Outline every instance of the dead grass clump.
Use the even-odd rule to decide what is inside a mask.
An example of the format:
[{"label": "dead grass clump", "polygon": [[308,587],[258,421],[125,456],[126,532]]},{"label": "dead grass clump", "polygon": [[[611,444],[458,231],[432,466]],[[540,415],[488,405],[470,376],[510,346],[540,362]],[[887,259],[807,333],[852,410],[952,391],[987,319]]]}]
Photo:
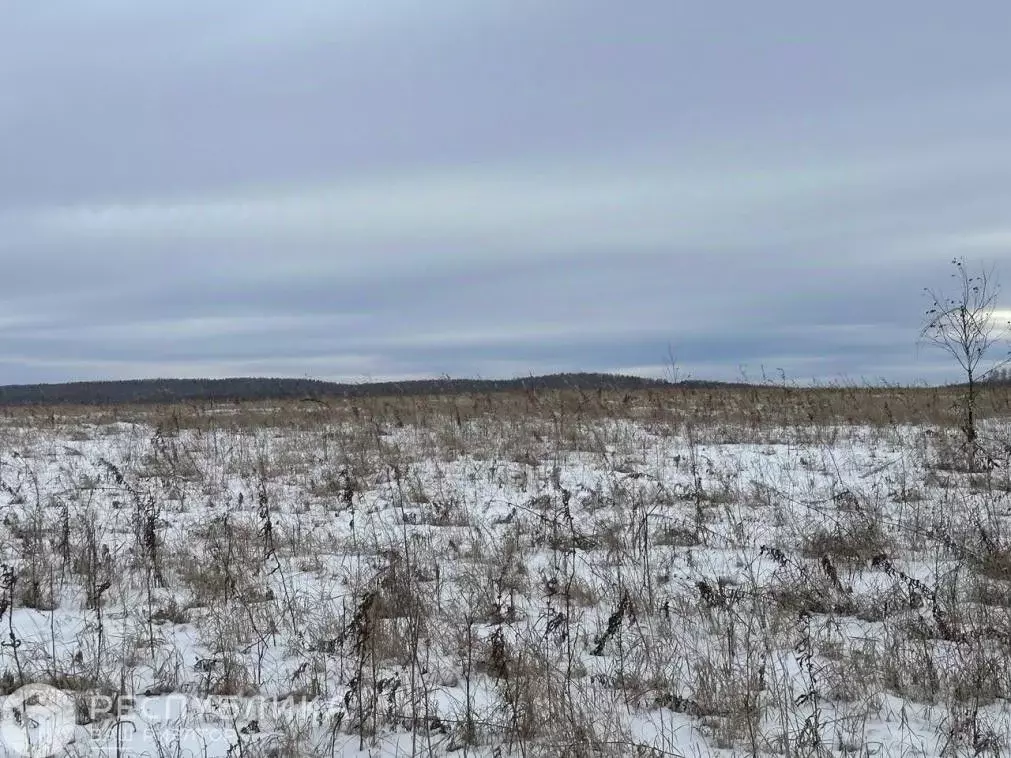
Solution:
[{"label": "dead grass clump", "polygon": [[667,522],[661,525],[651,536],[650,541],[653,546],[688,547],[694,547],[702,544],[699,532],[693,525],[686,522],[676,523]]},{"label": "dead grass clump", "polygon": [[385,566],[381,569],[370,610],[378,618],[393,619],[420,615],[425,603],[417,585],[419,575],[407,563],[402,552],[393,548],[384,552]]},{"label": "dead grass clump", "polygon": [[777,566],[776,572],[763,589],[763,594],[771,599],[777,606],[791,615],[814,614],[855,615],[860,610],[852,588],[843,583],[837,567],[828,555],[823,555],[816,565],[794,559],[779,548],[764,546],[761,550],[763,555],[768,556]]},{"label": "dead grass clump", "polygon": [[1011,582],[1011,545],[990,541],[984,542],[981,553],[974,562],[976,571],[985,578],[996,581],[1006,583]]},{"label": "dead grass clump", "polygon": [[968,600],[988,606],[1007,609],[1011,609],[1011,581],[1003,579],[993,579],[983,574],[970,583],[970,592]]},{"label": "dead grass clump", "polygon": [[199,690],[202,694],[216,696],[234,696],[251,697],[258,694],[259,689],[255,686],[248,667],[242,657],[233,653],[226,653],[212,657],[199,659],[193,669],[200,675]]},{"label": "dead grass clump", "polygon": [[53,583],[45,578],[40,576],[29,567],[21,571],[17,580],[16,588],[18,604],[22,607],[44,612],[51,612],[58,608],[59,604],[54,589]]},{"label": "dead grass clump", "polygon": [[427,502],[418,502],[402,511],[402,517],[405,524],[417,526],[422,525],[441,527],[463,527],[469,525],[471,518],[469,512],[458,498],[452,497],[434,499]]},{"label": "dead grass clump", "polygon": [[881,666],[877,673],[883,690],[917,703],[932,704],[937,703],[942,694],[942,686],[937,647],[930,640],[922,637],[918,638],[911,637],[897,629],[887,629],[880,659]]},{"label": "dead grass clump", "polygon": [[949,697],[957,702],[973,702],[985,705],[997,701],[1011,698],[1011,660],[1009,647],[984,639],[974,639],[970,643],[959,646],[954,652],[952,664],[947,670],[944,685],[950,693]]},{"label": "dead grass clump", "polygon": [[833,525],[819,528],[805,538],[802,545],[802,554],[809,558],[821,558],[828,555],[832,560],[863,563],[871,560],[873,557],[891,552],[891,541],[884,532],[880,520],[864,513],[858,513],[850,517],[841,519]]},{"label": "dead grass clump", "polygon": [[923,598],[918,596],[911,596],[908,590],[899,582],[893,582],[889,586],[868,592],[861,592],[854,597],[857,607],[855,615],[859,620],[869,622],[883,622],[897,614],[903,614],[922,606]]},{"label": "dead grass clump", "polygon": [[824,615],[829,614],[844,616],[855,616],[860,609],[852,595],[840,590],[827,580],[816,583],[797,578],[774,583],[767,588],[767,593],[778,607],[791,614],[803,613]]},{"label": "dead grass clump", "polygon": [[260,572],[264,557],[263,538],[255,526],[246,524],[227,513],[213,519],[202,529],[195,529],[192,542],[170,557],[170,565],[174,575],[191,596],[193,605],[208,607],[227,601],[246,592]]},{"label": "dead grass clump", "polygon": [[982,710],[978,703],[956,703],[949,705],[948,714],[943,725],[943,741],[940,747],[942,756],[966,755],[979,756],[991,756],[995,758],[1005,755],[1008,744],[1008,725],[1006,721]]},{"label": "dead grass clump", "polygon": [[153,610],[150,616],[150,621],[154,624],[171,624],[180,625],[190,623],[192,619],[190,609],[180,604],[177,599],[173,596]]}]

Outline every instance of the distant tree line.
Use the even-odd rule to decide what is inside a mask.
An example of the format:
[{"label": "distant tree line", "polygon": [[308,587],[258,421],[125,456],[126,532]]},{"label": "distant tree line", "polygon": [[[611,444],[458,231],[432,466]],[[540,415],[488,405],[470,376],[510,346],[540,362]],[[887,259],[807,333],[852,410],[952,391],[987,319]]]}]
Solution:
[{"label": "distant tree line", "polygon": [[1005,367],[993,370],[990,374],[987,380],[989,384],[1004,385],[1011,385],[1011,369]]},{"label": "distant tree line", "polygon": [[181,379],[163,379],[12,385],[0,387],[0,406],[67,404],[90,405],[111,405],[186,402],[215,402],[396,396],[435,394],[459,394],[525,390],[635,390],[670,385],[664,380],[600,373],[563,373],[504,380],[446,379],[351,384],[302,379],[273,378]]}]

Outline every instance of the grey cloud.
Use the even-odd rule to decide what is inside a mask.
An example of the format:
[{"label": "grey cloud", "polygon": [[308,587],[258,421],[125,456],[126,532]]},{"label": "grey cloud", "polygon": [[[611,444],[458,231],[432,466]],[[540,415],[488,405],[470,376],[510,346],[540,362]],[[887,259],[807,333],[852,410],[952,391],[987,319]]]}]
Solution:
[{"label": "grey cloud", "polygon": [[781,368],[797,378],[879,376],[906,381],[947,376],[941,356],[914,349],[923,286],[944,282],[946,260],[959,253],[1005,265],[1011,181],[1009,59],[1004,33],[1011,11],[994,1],[966,10],[930,1],[914,17],[901,7],[860,2],[835,7],[794,2],[688,5],[646,0],[631,7],[602,0],[388,2],[192,3],[56,2],[5,5],[0,21],[0,255],[6,290],[0,309],[0,357],[8,381],[165,375],[286,374],[331,377],[522,374],[547,370],[616,369],[663,372],[669,347],[692,373],[733,379],[744,366]]}]

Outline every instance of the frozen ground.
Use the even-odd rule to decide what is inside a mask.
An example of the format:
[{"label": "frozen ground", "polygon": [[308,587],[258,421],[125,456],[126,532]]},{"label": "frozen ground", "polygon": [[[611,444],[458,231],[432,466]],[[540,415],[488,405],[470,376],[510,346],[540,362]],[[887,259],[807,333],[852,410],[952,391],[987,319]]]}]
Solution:
[{"label": "frozen ground", "polygon": [[[1011,479],[1001,457],[1004,421],[990,419],[985,436],[996,460],[982,473],[959,471],[953,431],[924,423],[765,422],[766,412],[703,420],[637,398],[520,398],[507,403],[405,401],[359,408],[297,404],[261,409],[174,410],[10,415],[0,428],[0,685],[5,695],[28,683],[48,683],[71,697],[74,724],[60,735],[69,755],[231,756],[348,755],[587,756],[821,755],[890,756],[1005,755],[1011,748]],[[0,710],[0,746],[13,756],[46,733],[36,703],[14,700]]]}]

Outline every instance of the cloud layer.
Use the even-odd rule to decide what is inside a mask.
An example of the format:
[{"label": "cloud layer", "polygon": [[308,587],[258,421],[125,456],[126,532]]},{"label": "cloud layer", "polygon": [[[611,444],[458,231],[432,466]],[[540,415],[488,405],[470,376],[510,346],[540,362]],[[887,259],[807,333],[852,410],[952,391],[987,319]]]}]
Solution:
[{"label": "cloud layer", "polygon": [[388,2],[193,3],[61,2],[5,6],[0,31],[0,253],[6,287],[0,307],[0,365],[5,382],[160,376],[285,375],[345,379],[433,376],[500,376],[560,370],[624,370],[662,375],[675,357],[683,374],[727,379],[783,372],[793,379],[939,380],[953,376],[943,357],[915,346],[925,287],[943,285],[951,256],[1007,264],[1011,191],[1011,57],[1003,36],[1011,11],[995,1],[969,14],[937,2],[910,14],[862,1],[839,9],[780,1],[752,9],[719,2],[692,10],[660,0],[644,0],[632,10],[601,0]]}]

